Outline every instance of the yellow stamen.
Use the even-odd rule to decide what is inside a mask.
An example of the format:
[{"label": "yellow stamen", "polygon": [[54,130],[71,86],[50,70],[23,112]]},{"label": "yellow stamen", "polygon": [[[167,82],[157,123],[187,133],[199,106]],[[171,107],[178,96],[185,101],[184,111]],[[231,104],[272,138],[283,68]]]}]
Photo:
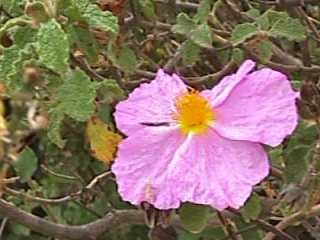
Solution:
[{"label": "yellow stamen", "polygon": [[202,96],[199,92],[193,90],[189,92],[182,94],[177,97],[175,105],[177,110],[174,116],[179,123],[181,130],[185,133],[190,133],[190,132],[198,134],[206,132],[206,131],[215,118],[214,112],[206,98]]}]

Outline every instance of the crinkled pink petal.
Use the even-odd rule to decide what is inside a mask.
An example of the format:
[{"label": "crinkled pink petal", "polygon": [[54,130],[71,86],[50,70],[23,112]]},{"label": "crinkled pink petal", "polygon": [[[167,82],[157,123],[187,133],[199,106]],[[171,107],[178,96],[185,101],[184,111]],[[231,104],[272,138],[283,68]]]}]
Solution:
[{"label": "crinkled pink petal", "polygon": [[260,144],[246,141],[237,141],[229,140],[218,135],[213,129],[208,134],[195,136],[192,138],[186,151],[180,154],[180,159],[176,161],[174,171],[170,172],[169,178],[172,183],[179,198],[183,202],[191,202],[201,204],[207,204],[219,210],[222,210],[228,207],[237,208],[241,207],[251,194],[253,185],[257,184],[267,176],[269,172],[269,164],[267,155],[263,148]]},{"label": "crinkled pink petal", "polygon": [[206,135],[190,136],[186,138],[179,129],[174,130],[163,127],[156,127],[141,130],[129,137],[120,144],[118,155],[111,170],[115,173],[120,194],[123,199],[137,205],[144,201],[149,202],[159,209],[165,209],[178,208],[181,202],[191,202],[210,205],[217,209],[222,210],[227,207],[240,208],[249,196],[252,190],[252,186],[258,183],[268,174],[269,166],[266,154],[262,147],[258,144],[244,141],[232,141],[221,137],[212,130]]},{"label": "crinkled pink petal", "polygon": [[140,123],[155,123],[172,122],[172,114],[174,107],[174,99],[180,94],[187,91],[187,87],[179,77],[175,74],[171,75],[166,74],[163,70],[160,69],[157,74],[155,79],[150,83],[146,83],[142,84],[131,93],[128,99],[121,102],[116,106],[116,111],[114,115],[116,120],[117,126],[122,132],[128,136],[145,126]]},{"label": "crinkled pink petal", "polygon": [[214,125],[215,130],[221,135],[227,138],[235,140],[244,140],[263,143],[272,146],[276,146],[280,144],[286,136],[292,133],[297,124],[298,118],[295,100],[298,95],[292,89],[286,76],[280,72],[265,68],[261,70],[253,72],[242,79],[233,89],[225,100],[218,106],[214,106],[214,102],[212,103],[216,116],[216,121]]},{"label": "crinkled pink petal", "polygon": [[221,104],[230,94],[234,87],[236,87],[247,75],[254,67],[255,66],[255,62],[251,60],[246,60],[240,67],[236,73],[225,77],[222,79],[220,83],[211,90],[206,90],[202,91],[202,95],[204,95],[210,101],[213,106],[217,106]]},{"label": "crinkled pink petal", "polygon": [[174,183],[167,179],[167,168],[170,162],[173,160],[176,153],[185,140],[179,129],[172,129],[165,127],[148,127],[137,131],[122,142],[119,147],[116,159],[112,167],[112,171],[115,175],[118,186],[118,190],[123,199],[137,205],[145,201],[152,204],[157,208],[162,209],[179,208],[180,202],[175,187]]}]

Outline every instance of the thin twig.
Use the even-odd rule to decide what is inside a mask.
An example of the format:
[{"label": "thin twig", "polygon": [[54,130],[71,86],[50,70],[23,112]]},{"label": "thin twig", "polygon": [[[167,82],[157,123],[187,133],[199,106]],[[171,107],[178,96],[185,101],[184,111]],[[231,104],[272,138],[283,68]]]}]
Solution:
[{"label": "thin twig", "polygon": [[0,232],[0,240],[2,239],[3,232],[5,228],[6,224],[8,220],[8,218],[3,218],[2,223],[1,221]]},{"label": "thin twig", "polygon": [[20,178],[21,177],[14,177],[10,178],[6,178],[0,179],[0,184],[8,184],[17,182]]},{"label": "thin twig", "polygon": [[[303,219],[311,218],[320,215],[320,204],[313,206],[309,211],[303,211],[305,210],[300,211],[289,216],[284,218],[281,222],[276,225],[275,228],[279,230],[283,230],[290,226],[291,225],[300,221]],[[270,232],[265,236],[263,240],[271,240],[275,239],[276,235],[275,234]]]},{"label": "thin twig", "polygon": [[63,239],[80,240],[84,239],[89,240],[95,240],[99,236],[108,230],[113,229],[121,224],[125,223],[138,224],[143,224],[144,220],[143,213],[136,210],[128,210],[116,211],[107,214],[102,218],[84,225],[76,226],[65,225],[61,224],[53,223],[43,218],[38,217],[22,210],[18,208],[10,203],[0,198],[0,213],[8,218],[29,228],[34,231],[45,235]]},{"label": "thin twig", "polygon": [[4,189],[6,193],[16,196],[22,197],[28,200],[47,204],[60,204],[74,199],[82,195],[85,191],[90,190],[100,181],[104,178],[110,175],[112,173],[109,171],[101,174],[95,177],[85,188],[74,193],[72,193],[66,196],[59,198],[52,199],[39,197],[33,196],[19,191],[6,187]]}]

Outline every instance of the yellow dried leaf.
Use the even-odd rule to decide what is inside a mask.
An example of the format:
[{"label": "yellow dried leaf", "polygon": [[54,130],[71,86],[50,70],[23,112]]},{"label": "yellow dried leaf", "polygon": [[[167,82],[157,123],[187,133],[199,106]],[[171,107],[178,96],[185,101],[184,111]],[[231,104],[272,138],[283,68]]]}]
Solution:
[{"label": "yellow dried leaf", "polygon": [[2,117],[5,113],[5,106],[3,102],[3,101],[0,100],[0,114]]},{"label": "yellow dried leaf", "polygon": [[87,123],[86,133],[90,144],[90,149],[93,156],[98,159],[106,163],[110,163],[114,160],[114,156],[118,145],[122,139],[121,135],[114,132],[110,129],[109,125],[105,123],[97,117],[92,117]]}]

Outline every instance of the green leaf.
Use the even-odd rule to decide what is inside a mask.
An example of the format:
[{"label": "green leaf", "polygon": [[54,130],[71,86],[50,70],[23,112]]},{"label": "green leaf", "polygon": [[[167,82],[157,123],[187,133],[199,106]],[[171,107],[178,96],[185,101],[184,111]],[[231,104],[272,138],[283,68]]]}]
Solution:
[{"label": "green leaf", "polygon": [[193,233],[198,233],[202,231],[205,227],[208,221],[210,208],[207,206],[189,203],[184,203],[180,209],[179,215],[183,226],[185,229]]},{"label": "green leaf", "polygon": [[18,28],[14,28],[10,33],[12,36],[14,43],[14,44],[20,48],[22,48],[27,44],[35,41],[36,35],[36,31],[33,29],[29,27],[16,27]]},{"label": "green leaf", "polygon": [[258,9],[254,8],[250,8],[246,13],[248,16],[254,19],[258,18],[259,16],[260,18],[260,11]]},{"label": "green leaf", "polygon": [[308,167],[310,152],[310,147],[305,145],[298,145],[292,149],[287,153],[286,160],[286,165],[284,173],[288,183],[296,182],[297,183],[302,179],[307,171]]},{"label": "green leaf", "polygon": [[202,23],[206,22],[209,14],[211,10],[212,5],[214,1],[212,0],[202,0],[196,14],[193,19],[197,22]]},{"label": "green leaf", "polygon": [[271,26],[272,26],[277,22],[281,20],[284,20],[288,18],[289,17],[287,12],[283,12],[277,11],[271,9],[264,13],[268,16],[268,18],[270,25]]},{"label": "green leaf", "polygon": [[69,35],[70,33],[69,38],[71,42],[71,45],[75,45],[85,56],[89,63],[93,65],[97,63],[98,61],[98,45],[96,41],[94,36],[90,30],[86,28],[78,26],[70,26],[68,29]]},{"label": "green leaf", "polygon": [[112,12],[108,11],[102,11],[97,5],[93,4],[89,4],[85,9],[83,13],[84,16],[87,20],[90,26],[93,27],[98,28],[116,35],[118,34],[118,21],[117,17],[112,14]]},{"label": "green leaf", "polygon": [[23,14],[23,7],[27,0],[1,0],[0,3],[1,8],[2,8],[11,15],[15,17]]},{"label": "green leaf", "polygon": [[192,64],[198,60],[199,59],[201,50],[199,46],[191,41],[192,40],[187,40],[185,44],[182,48],[181,50],[183,63],[187,65]]},{"label": "green leaf", "polygon": [[59,87],[57,97],[59,102],[58,109],[77,121],[85,121],[94,113],[95,109],[95,105],[94,101],[96,96],[96,83],[90,81],[90,78],[82,71],[77,69],[66,73],[64,83]]},{"label": "green leaf", "polygon": [[68,66],[69,54],[69,44],[67,36],[64,32],[57,21],[53,19],[45,23],[42,23],[38,33],[38,48],[37,48],[40,59],[47,67],[53,70],[57,71],[61,73],[67,70]]},{"label": "green leaf", "polygon": [[154,20],[156,18],[155,3],[153,0],[140,0],[138,1],[140,8],[140,10],[145,17],[151,20]]},{"label": "green leaf", "polygon": [[196,25],[194,21],[185,13],[180,13],[177,17],[177,23],[172,27],[172,31],[175,33],[181,34],[185,35],[196,28]]},{"label": "green leaf", "polygon": [[111,103],[119,101],[124,99],[125,97],[125,93],[124,91],[114,79],[107,79],[100,83],[99,88],[100,92],[103,93],[103,102]]},{"label": "green leaf", "polygon": [[261,201],[258,195],[255,194],[254,193],[246,203],[245,205],[241,210],[241,212],[246,222],[250,221],[250,219],[257,219],[262,209]]},{"label": "green leaf", "polygon": [[0,56],[0,79],[5,85],[9,93],[9,94],[20,90],[23,86],[22,73],[23,69],[23,65],[25,61],[31,58],[31,50],[30,45],[26,45],[24,49],[17,46],[13,45],[13,46],[4,50],[3,55]]},{"label": "green leaf", "polygon": [[3,53],[0,57],[0,81],[3,81],[7,87],[12,84],[9,80],[8,77],[9,74],[13,72],[17,72],[18,71],[15,65],[11,63],[13,63],[17,58],[19,58],[20,53],[19,51],[20,49],[14,46],[11,47],[6,49],[4,49]]},{"label": "green leaf", "polygon": [[288,17],[284,19],[281,19],[274,24],[271,29],[269,33],[271,36],[276,37],[282,37],[286,38],[291,41],[295,41],[299,42],[304,40],[306,37],[306,32],[304,27],[298,19],[293,19],[289,17]]},{"label": "green leaf", "polygon": [[231,41],[232,42],[234,46],[236,46],[244,42],[248,39],[252,37],[258,33],[258,29],[256,25],[253,23],[243,23],[245,24],[240,24],[235,27],[232,32]]},{"label": "green leaf", "polygon": [[239,65],[241,65],[242,61],[243,62],[245,58],[245,54],[243,50],[239,48],[233,48],[232,53],[232,60],[238,64]]},{"label": "green leaf", "polygon": [[48,137],[50,140],[52,142],[58,146],[59,148],[63,148],[65,144],[65,140],[63,140],[61,136],[61,132],[62,122],[64,118],[64,115],[61,110],[53,109],[52,109],[49,116],[50,122],[48,130]]},{"label": "green leaf", "polygon": [[21,153],[17,161],[15,162],[14,163],[14,167],[17,174],[22,182],[25,182],[30,179],[34,172],[36,171],[38,163],[38,160],[35,154],[31,148],[27,147],[21,152]]},{"label": "green leaf", "polygon": [[196,29],[191,32],[190,39],[196,44],[202,47],[206,48],[210,48],[212,45],[212,37],[210,27],[205,23],[200,25],[196,28]]},{"label": "green leaf", "polygon": [[119,48],[113,44],[109,44],[108,51],[109,57],[113,64],[117,66],[121,69],[126,72],[131,73],[135,70],[138,64],[138,62],[135,54],[133,50],[130,49],[127,45],[121,46],[121,49],[117,49]]},{"label": "green leaf", "polygon": [[260,42],[258,49],[258,53],[259,57],[262,62],[266,62],[270,60],[272,56],[273,52],[272,51],[272,42],[268,40],[263,40],[265,41]]}]

